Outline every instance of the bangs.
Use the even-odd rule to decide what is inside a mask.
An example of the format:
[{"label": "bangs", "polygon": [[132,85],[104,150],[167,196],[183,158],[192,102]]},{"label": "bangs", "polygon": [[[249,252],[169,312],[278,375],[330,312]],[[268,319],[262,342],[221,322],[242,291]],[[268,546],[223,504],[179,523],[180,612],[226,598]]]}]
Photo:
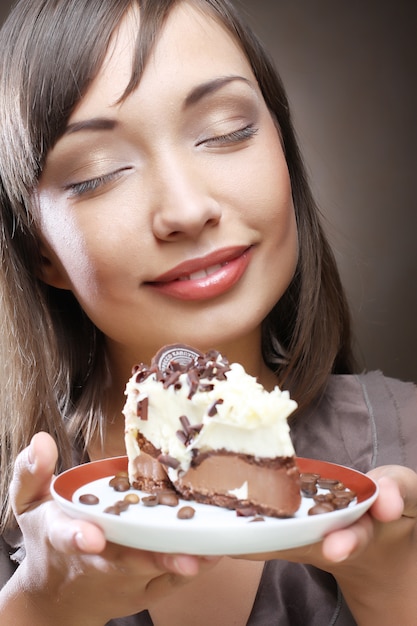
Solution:
[{"label": "bangs", "polygon": [[12,202],[27,202],[41,172],[46,155],[63,132],[72,111],[84,94],[100,68],[113,33],[126,11],[135,4],[135,0],[74,0],[58,3],[54,0],[32,0],[32,2],[18,4],[6,22],[0,35],[1,137],[4,149],[1,174],[4,190]]}]

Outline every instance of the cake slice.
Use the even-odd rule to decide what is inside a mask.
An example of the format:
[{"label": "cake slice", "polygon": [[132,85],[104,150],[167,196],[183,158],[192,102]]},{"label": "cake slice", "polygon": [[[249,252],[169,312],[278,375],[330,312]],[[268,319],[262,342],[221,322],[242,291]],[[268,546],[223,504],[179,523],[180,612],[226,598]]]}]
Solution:
[{"label": "cake slice", "polygon": [[160,349],[150,366],[142,364],[135,367],[126,388],[127,399],[123,411],[125,418],[125,437],[130,481],[135,488],[150,492],[173,486],[182,498],[234,509],[248,508],[255,513],[279,517],[290,517],[298,510],[301,500],[299,474],[295,460],[295,452],[290,438],[287,418],[298,406],[288,393],[276,387],[269,393],[237,363],[230,364],[220,353],[214,350],[204,354],[188,346],[177,344]]}]

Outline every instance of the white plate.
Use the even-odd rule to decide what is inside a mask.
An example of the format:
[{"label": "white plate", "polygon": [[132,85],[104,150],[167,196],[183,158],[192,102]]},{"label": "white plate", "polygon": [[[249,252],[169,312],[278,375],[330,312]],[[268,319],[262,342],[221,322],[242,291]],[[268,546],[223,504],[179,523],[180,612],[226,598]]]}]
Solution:
[{"label": "white plate", "polygon": [[[301,507],[294,517],[283,519],[264,517],[264,521],[253,522],[253,517],[237,517],[236,512],[218,507],[180,500],[180,504],[176,507],[161,505],[146,508],[142,503],[133,505],[118,516],[103,512],[105,508],[114,504],[128,493],[144,494],[134,490],[124,493],[118,493],[107,483],[115,474],[127,468],[127,457],[116,457],[78,466],[64,472],[55,478],[51,490],[53,496],[70,517],[92,521],[101,527],[109,541],[134,548],[160,552],[208,555],[236,555],[287,549],[310,544],[321,540],[330,531],[348,526],[365,513],[377,496],[378,488],[375,482],[360,472],[335,464],[309,459],[297,458],[297,464],[301,472],[316,473],[327,478],[335,478],[357,494],[357,498],[345,509],[317,515],[309,516],[307,511],[315,503],[309,498],[303,497]],[[177,519],[178,508],[185,505],[195,508],[195,516],[190,520]],[[94,494],[100,499],[99,504],[93,505],[80,504],[78,497],[83,494]]]}]

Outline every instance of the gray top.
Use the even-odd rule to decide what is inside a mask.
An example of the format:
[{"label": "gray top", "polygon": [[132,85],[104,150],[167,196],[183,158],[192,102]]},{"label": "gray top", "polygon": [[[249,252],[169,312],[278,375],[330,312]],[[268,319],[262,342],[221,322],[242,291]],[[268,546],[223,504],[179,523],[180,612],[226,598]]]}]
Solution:
[{"label": "gray top", "polygon": [[[364,472],[381,465],[398,464],[417,470],[417,387],[413,384],[386,378],[379,371],[356,376],[332,376],[325,392],[317,404],[290,425],[297,456],[320,459],[348,466]],[[247,626],[356,626],[332,575],[313,567],[282,561],[266,562],[252,610]],[[24,557],[24,549],[19,532],[14,532],[0,538],[0,586],[6,582]],[[144,611],[137,615],[109,621],[107,626],[153,626],[148,612]]]}]

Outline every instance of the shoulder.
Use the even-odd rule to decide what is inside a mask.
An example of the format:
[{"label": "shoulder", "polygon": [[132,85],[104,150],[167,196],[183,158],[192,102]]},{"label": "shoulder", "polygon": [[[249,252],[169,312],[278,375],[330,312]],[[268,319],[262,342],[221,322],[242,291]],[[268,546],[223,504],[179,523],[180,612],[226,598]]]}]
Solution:
[{"label": "shoulder", "polygon": [[376,371],[357,375],[339,375],[330,377],[325,391],[316,404],[297,418],[291,427],[297,455],[322,459],[357,468],[361,471],[367,471],[373,467],[384,464],[391,463],[406,465],[414,467],[417,456],[417,387],[413,384],[385,377],[381,372]]}]

